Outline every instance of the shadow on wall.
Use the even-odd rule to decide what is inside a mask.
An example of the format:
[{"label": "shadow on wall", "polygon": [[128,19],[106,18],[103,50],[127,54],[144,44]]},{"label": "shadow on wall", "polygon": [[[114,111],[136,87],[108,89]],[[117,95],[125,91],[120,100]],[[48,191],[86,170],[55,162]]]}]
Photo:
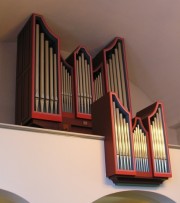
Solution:
[{"label": "shadow on wall", "polygon": [[0,203],[30,203],[21,197],[13,193],[0,189]]},{"label": "shadow on wall", "polygon": [[176,202],[167,197],[163,195],[157,193],[145,191],[139,191],[133,190],[135,191],[127,191],[115,193],[105,196],[93,202],[94,203],[145,203],[143,202],[150,203],[174,203]]}]

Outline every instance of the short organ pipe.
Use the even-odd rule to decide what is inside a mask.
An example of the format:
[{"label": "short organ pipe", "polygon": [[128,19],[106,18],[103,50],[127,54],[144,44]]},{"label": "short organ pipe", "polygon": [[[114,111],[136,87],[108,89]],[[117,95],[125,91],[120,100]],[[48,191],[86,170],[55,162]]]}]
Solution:
[{"label": "short organ pipe", "polygon": [[150,170],[148,154],[148,147],[147,136],[147,132],[145,130],[141,120],[139,119],[141,118],[135,118],[135,122],[134,124],[133,131],[134,149],[134,154],[135,158],[136,170],[139,172],[149,172]]},{"label": "short organ pipe", "polygon": [[94,70],[93,73],[94,89],[95,101],[102,97],[104,94],[104,83],[102,73],[103,75],[102,70],[103,72],[102,66],[100,66]]},{"label": "short organ pipe", "polygon": [[62,110],[63,112],[72,113],[73,111],[73,96],[72,98],[73,93],[72,84],[73,76],[72,72],[72,68],[61,56],[61,73],[62,75],[61,80],[62,96]]}]

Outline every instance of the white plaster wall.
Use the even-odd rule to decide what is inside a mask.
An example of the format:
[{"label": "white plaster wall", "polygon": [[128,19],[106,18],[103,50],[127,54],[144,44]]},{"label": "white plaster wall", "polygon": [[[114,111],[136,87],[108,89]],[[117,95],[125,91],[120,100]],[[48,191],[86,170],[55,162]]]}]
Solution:
[{"label": "white plaster wall", "polygon": [[57,202],[66,203],[90,203],[108,194],[128,190],[141,190],[150,191],[162,194],[172,199],[176,202],[180,202],[180,195],[179,191],[180,181],[180,165],[177,164],[180,154],[180,150],[174,149],[170,149],[171,160],[172,162],[173,178],[166,181],[160,186],[156,187],[120,186],[115,186],[109,179],[105,177],[104,146],[104,142],[100,140],[87,139],[70,136],[58,135],[43,133],[31,132],[16,130],[12,130],[0,128],[0,161],[1,165],[0,170],[0,188],[14,193],[22,197],[31,203],[37,203],[41,202],[46,203],[53,203]]}]

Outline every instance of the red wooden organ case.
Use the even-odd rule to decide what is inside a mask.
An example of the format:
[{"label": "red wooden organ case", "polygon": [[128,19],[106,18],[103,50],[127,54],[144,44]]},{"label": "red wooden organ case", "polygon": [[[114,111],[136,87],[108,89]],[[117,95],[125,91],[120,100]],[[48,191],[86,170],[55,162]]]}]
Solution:
[{"label": "red wooden organ case", "polygon": [[130,113],[132,112],[131,101],[129,87],[128,72],[127,68],[126,55],[125,50],[124,39],[119,37],[117,37],[111,42],[96,55],[93,60],[94,72],[99,68],[101,73],[103,90],[100,96],[101,96],[106,93],[111,91],[116,93],[123,105]]},{"label": "red wooden organ case", "polygon": [[59,50],[60,44],[59,37],[54,34],[49,28],[43,17],[39,15],[33,14],[27,22],[22,30],[18,35],[17,48],[17,61],[16,84],[16,124],[19,124],[54,129],[58,129],[58,123],[62,121],[61,99],[60,72]]},{"label": "red wooden organ case", "polygon": [[92,133],[91,105],[94,99],[94,94],[92,68],[92,57],[84,47],[78,47],[65,61],[60,55],[60,41],[58,36],[51,32],[42,15],[32,14],[32,15],[18,36],[17,62],[16,85],[16,124],[32,126],[51,129],[62,130],[85,133]]},{"label": "red wooden organ case", "polygon": [[131,118],[132,114],[131,105],[127,67],[125,55],[124,40],[121,38],[116,38],[96,56],[93,62],[95,67],[99,67],[94,70],[94,79],[95,93],[97,92],[97,96],[95,95],[95,101],[92,106],[93,126],[94,133],[106,136],[105,137],[105,147],[106,169],[106,174],[115,184],[124,183],[136,183],[152,184],[156,185],[161,183],[169,177],[171,177],[171,174],[166,132],[162,104],[157,103],[137,113],[137,117],[133,119]]},{"label": "red wooden organ case", "polygon": [[[72,91],[71,95],[73,95],[72,102],[72,108],[70,109],[67,107],[69,102],[68,99],[68,94],[62,95],[63,113],[63,119],[62,126],[67,128],[68,130],[73,131],[87,133],[92,133],[92,125],[91,106],[94,100],[94,88],[93,84],[92,61],[92,57],[84,46],[80,46],[76,48],[64,62],[62,61],[63,66],[62,67],[62,81],[63,93],[68,92],[66,87],[67,87],[66,81],[72,80]],[[68,66],[70,71],[69,73],[69,77],[66,73],[68,69]],[[71,79],[65,79],[68,77]]]},{"label": "red wooden organ case", "polygon": [[172,176],[172,175],[169,152],[168,145],[168,139],[166,125],[164,113],[164,107],[163,103],[158,101],[142,110],[138,112],[137,113],[136,115],[141,118],[143,124],[149,134],[149,140],[151,152],[151,156],[152,166],[153,177],[158,179],[162,179],[162,181]]}]

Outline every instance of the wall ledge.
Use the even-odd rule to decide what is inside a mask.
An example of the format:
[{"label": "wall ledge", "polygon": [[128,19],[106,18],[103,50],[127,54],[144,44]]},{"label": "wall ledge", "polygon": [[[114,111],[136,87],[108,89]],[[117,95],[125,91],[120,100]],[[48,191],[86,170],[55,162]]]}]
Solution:
[{"label": "wall ledge", "polygon": [[9,124],[0,123],[0,128],[2,128],[12,130],[16,130],[32,132],[41,133],[54,134],[52,135],[68,136],[77,137],[89,139],[102,140],[104,140],[104,136],[88,134],[79,133],[64,131],[53,130],[47,129],[39,128],[24,126],[19,125]]},{"label": "wall ledge", "polygon": [[[14,130],[27,131],[29,132],[44,133],[56,135],[63,136],[69,136],[82,138],[89,139],[101,140],[104,141],[104,136],[88,134],[79,133],[64,131],[53,130],[40,128],[31,127],[18,125],[10,124],[0,123],[0,128],[5,129]],[[168,144],[169,148],[176,149],[180,149],[180,145],[178,145]]]},{"label": "wall ledge", "polygon": [[170,144],[169,145],[168,144],[169,148],[178,149],[180,149],[180,145],[176,145]]}]

